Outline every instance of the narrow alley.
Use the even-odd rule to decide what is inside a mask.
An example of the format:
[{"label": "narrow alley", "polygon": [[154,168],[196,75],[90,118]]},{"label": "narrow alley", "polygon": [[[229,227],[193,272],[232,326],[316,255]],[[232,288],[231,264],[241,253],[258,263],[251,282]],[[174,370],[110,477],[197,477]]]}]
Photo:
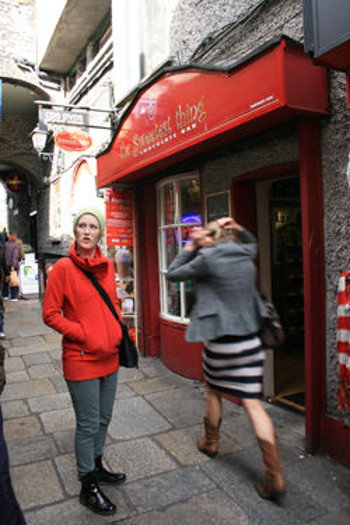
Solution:
[{"label": "narrow alley", "polygon": [[36,299],[6,302],[5,333],[7,383],[2,396],[5,432],[10,458],[12,479],[15,491],[29,525],[75,525],[107,523],[123,523],[127,525],[141,525],[242,524],[348,524],[350,520],[350,479],[348,469],[325,455],[308,456],[304,450],[304,416],[272,405],[266,405],[278,433],[288,492],[283,505],[279,506],[259,498],[254,488],[254,482],[264,475],[260,451],[243,410],[225,400],[220,454],[211,460],[196,449],[196,436],[201,432],[204,409],[203,385],[170,372],[158,358],[141,358],[139,370],[121,369],[113,419],[109,429],[105,460],[108,467],[126,472],[128,481],[120,488],[107,487],[105,491],[117,507],[117,515],[109,517],[99,517],[78,503],[80,485],[76,477],[73,446],[74,414],[61,372],[60,337],[42,323],[41,316],[41,303]]}]

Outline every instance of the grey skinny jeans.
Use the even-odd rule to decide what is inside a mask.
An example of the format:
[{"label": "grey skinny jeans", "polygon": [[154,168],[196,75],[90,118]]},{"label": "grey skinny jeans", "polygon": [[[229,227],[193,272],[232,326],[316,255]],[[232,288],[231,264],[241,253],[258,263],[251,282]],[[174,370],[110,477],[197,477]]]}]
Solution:
[{"label": "grey skinny jeans", "polygon": [[107,429],[112,416],[113,405],[116,394],[118,371],[105,377],[98,378],[89,380],[77,381],[66,380],[73,405],[76,417],[75,449],[77,464],[79,478],[94,470],[95,466],[95,459],[102,455],[107,433]]}]

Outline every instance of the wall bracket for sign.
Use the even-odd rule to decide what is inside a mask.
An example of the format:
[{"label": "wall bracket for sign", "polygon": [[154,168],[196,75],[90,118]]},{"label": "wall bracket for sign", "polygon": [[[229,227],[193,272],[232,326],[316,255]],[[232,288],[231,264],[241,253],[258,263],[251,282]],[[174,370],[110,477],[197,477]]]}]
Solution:
[{"label": "wall bracket for sign", "polygon": [[[117,112],[113,109],[100,108],[59,103],[54,103],[39,100],[34,102],[37,104],[39,113],[39,122],[32,132],[32,137],[33,145],[39,156],[45,160],[52,161],[54,154],[45,150],[49,137],[53,134],[71,129],[82,129],[82,133],[88,133],[89,128],[100,129],[111,131],[115,128],[117,119]],[[111,126],[106,126],[90,124],[88,117],[90,112],[107,113],[110,117]],[[76,137],[74,137],[74,143],[76,143]],[[67,131],[68,135],[71,132]]]}]

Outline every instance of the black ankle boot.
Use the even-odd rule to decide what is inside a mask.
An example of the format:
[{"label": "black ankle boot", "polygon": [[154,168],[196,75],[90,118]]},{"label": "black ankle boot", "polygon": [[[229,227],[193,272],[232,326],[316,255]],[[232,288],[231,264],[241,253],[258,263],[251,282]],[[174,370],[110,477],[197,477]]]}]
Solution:
[{"label": "black ankle boot", "polygon": [[126,475],[123,473],[113,473],[109,472],[103,467],[102,462],[102,456],[100,456],[95,459],[95,472],[98,483],[103,484],[120,484],[124,483],[126,479]]},{"label": "black ankle boot", "polygon": [[96,475],[95,471],[88,473],[81,478],[82,486],[79,499],[81,504],[84,505],[94,512],[100,515],[113,515],[116,511],[116,507],[101,490],[97,482]]}]

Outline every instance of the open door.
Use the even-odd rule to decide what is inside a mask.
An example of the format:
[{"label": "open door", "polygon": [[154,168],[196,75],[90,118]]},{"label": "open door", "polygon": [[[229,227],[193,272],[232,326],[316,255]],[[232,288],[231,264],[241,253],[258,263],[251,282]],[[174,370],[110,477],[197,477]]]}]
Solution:
[{"label": "open door", "polygon": [[275,351],[267,350],[264,377],[264,398],[303,412],[305,404],[304,365],[304,312],[301,209],[299,177],[295,175],[277,178],[275,173],[266,172],[264,177],[235,181],[233,185],[233,211],[236,219],[256,235],[259,241],[258,274],[258,286],[261,292],[271,298],[279,313],[287,336],[283,347]]}]

